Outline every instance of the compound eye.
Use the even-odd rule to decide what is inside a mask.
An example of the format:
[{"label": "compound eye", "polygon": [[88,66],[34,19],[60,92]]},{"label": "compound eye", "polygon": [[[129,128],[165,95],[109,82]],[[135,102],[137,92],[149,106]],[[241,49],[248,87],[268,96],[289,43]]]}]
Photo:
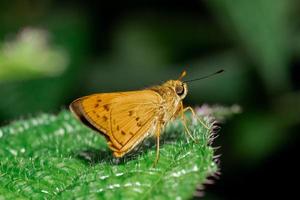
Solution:
[{"label": "compound eye", "polygon": [[176,94],[180,96],[184,94],[184,89],[183,85],[177,85],[175,88]]}]

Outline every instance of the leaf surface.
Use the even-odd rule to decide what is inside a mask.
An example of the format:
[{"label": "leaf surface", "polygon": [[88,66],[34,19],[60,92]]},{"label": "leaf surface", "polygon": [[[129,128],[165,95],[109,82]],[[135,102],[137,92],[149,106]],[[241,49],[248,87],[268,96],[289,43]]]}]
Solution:
[{"label": "leaf surface", "polygon": [[29,199],[74,199],[164,199],[190,199],[194,194],[196,187],[204,183],[209,175],[213,175],[218,169],[213,157],[214,149],[210,146],[211,138],[211,132],[195,121],[188,126],[199,143],[192,142],[184,133],[184,129],[180,121],[174,121],[167,126],[161,140],[160,159],[156,168],[152,167],[155,156],[155,146],[152,141],[145,141],[139,150],[123,158],[118,160],[113,157],[111,152],[107,147],[105,139],[100,135],[85,127],[79,122],[67,111],[63,111],[58,115],[43,114],[31,119],[18,121],[0,129],[0,198]]}]

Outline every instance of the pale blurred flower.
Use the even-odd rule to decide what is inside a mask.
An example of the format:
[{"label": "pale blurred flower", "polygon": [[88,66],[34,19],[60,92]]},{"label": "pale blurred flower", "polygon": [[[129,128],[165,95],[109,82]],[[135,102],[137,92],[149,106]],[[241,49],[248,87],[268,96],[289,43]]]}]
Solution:
[{"label": "pale blurred flower", "polygon": [[20,32],[14,40],[5,41],[4,43],[0,44],[0,81],[7,80],[14,80],[25,79],[43,76],[56,76],[61,74],[65,70],[68,65],[69,61],[67,53],[62,49],[58,47],[54,46],[49,43],[49,36],[47,31],[39,29],[26,28]]},{"label": "pale blurred flower", "polygon": [[210,116],[214,117],[217,121],[221,122],[233,115],[236,114],[241,113],[242,111],[241,107],[238,105],[236,105],[236,104],[229,107],[227,107],[219,105],[214,105],[210,106],[206,104],[205,104],[200,107],[195,108],[197,115],[205,117],[206,116]]}]

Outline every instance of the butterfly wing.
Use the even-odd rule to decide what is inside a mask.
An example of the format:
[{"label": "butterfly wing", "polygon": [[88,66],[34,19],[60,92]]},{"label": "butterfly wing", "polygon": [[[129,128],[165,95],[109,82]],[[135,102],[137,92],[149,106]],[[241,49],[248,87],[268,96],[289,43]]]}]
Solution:
[{"label": "butterfly wing", "polygon": [[75,115],[80,120],[86,125],[91,128],[97,131],[99,131],[99,130],[105,134],[105,136],[109,136],[110,125],[108,119],[110,115],[110,109],[112,104],[112,100],[120,96],[122,94],[118,93],[102,93],[100,94],[96,94],[83,97],[77,99],[70,104],[70,109]]},{"label": "butterfly wing", "polygon": [[154,129],[157,124],[160,113],[159,107],[162,101],[160,95],[155,92],[150,90],[151,91],[142,91],[137,95],[122,97],[122,101],[120,101],[112,108],[111,119],[111,132],[112,136],[111,140],[117,142],[116,146],[120,149],[114,153],[116,157],[120,157],[124,154],[128,152],[132,149],[146,137],[153,133]]},{"label": "butterfly wing", "polygon": [[137,91],[117,93],[106,93],[93,95],[81,98],[82,99],[77,100],[71,104],[71,109],[82,121],[85,120],[96,129],[97,129],[104,133],[108,141],[109,146],[113,150],[116,157],[121,157],[132,149],[141,141],[150,134],[152,133],[156,125],[159,114],[159,108],[162,102],[161,96],[157,93],[151,90],[140,90],[142,91]]}]

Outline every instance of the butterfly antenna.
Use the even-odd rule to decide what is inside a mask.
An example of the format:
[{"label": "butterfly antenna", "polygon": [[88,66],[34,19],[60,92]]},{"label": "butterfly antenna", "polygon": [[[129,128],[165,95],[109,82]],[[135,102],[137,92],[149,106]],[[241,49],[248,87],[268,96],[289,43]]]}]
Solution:
[{"label": "butterfly antenna", "polygon": [[222,69],[220,70],[219,70],[211,74],[198,78],[185,81],[184,82],[184,83],[196,81],[208,78],[210,77],[221,73],[225,71]]}]

